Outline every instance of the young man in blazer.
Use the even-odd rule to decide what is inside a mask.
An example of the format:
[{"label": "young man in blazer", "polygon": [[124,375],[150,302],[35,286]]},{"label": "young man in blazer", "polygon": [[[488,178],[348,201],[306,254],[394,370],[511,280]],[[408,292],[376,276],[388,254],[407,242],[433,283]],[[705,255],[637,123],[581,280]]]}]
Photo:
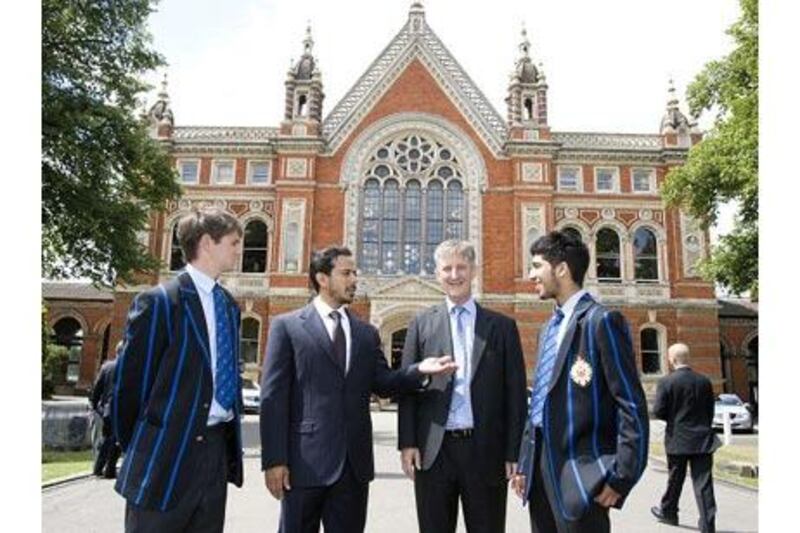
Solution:
[{"label": "young man in blazer", "polygon": [[228,481],[240,487],[243,479],[240,416],[242,410],[239,368],[239,309],[230,293],[217,282],[220,274],[236,267],[241,249],[242,228],[235,218],[222,210],[214,208],[195,211],[181,219],[178,226],[178,236],[187,266],[176,278],[137,295],[128,316],[122,351],[117,363],[112,413],[115,434],[126,454],[114,488],[126,499],[125,532],[219,532],[223,530]]},{"label": "young man in blazer", "polygon": [[589,263],[589,251],[581,241],[566,233],[553,231],[534,242],[530,251],[532,258],[530,276],[540,299],[555,299],[556,310],[539,335],[539,351],[528,418],[520,448],[518,473],[513,482],[514,489],[529,507],[532,531],[539,533],[551,532],[600,533],[610,530],[609,507],[620,507],[644,470],[647,461],[649,430],[646,402],[638,374],[628,325],[621,313],[608,309],[594,300],[581,286]]},{"label": "young man in blazer", "polygon": [[452,354],[459,369],[453,377],[435,377],[425,392],[401,397],[399,408],[399,445],[403,470],[414,483],[419,530],[424,533],[451,533],[455,531],[460,499],[468,533],[497,533],[505,530],[507,483],[516,466],[518,447],[525,416],[525,367],[517,326],[513,319],[477,304],[472,296],[471,285],[477,273],[475,248],[468,241],[447,240],[435,249],[436,276],[446,295],[445,301],[418,314],[409,325],[402,356],[403,366],[413,365],[425,356]]},{"label": "young man in blazer", "polygon": [[430,358],[417,365],[398,371],[389,370],[377,330],[344,308],[355,298],[357,275],[355,263],[349,248],[332,246],[312,254],[308,275],[317,295],[306,307],[272,319],[262,375],[260,425],[262,449],[262,467],[268,492],[281,501],[280,532],[286,533],[318,531],[321,521],[327,533],[351,533],[364,531],[367,511],[368,484],[374,477],[372,430],[369,406],[371,393],[387,396],[424,387],[426,374],[450,374],[456,368],[449,357]]},{"label": "young man in blazer", "polygon": [[689,365],[690,352],[687,345],[680,343],[668,347],[668,360],[673,372],[659,381],[653,411],[656,417],[667,422],[664,440],[669,473],[667,487],[659,506],[651,508],[651,512],[659,521],[672,525],[678,525],[678,504],[682,490],[688,464],[691,464],[691,474],[695,496],[700,516],[699,527],[703,533],[714,533],[716,508],[712,476],[713,454],[721,444],[712,428],[715,400],[712,384],[707,377],[693,370]]}]

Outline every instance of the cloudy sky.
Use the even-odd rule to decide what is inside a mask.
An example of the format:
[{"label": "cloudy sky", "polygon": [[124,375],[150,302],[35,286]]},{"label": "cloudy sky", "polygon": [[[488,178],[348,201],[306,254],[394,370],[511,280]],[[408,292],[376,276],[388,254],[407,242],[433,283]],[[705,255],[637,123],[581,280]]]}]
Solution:
[{"label": "cloudy sky", "polygon": [[[535,62],[543,62],[549,85],[549,118],[551,126],[558,131],[656,132],[665,106],[668,80],[673,75],[679,95],[705,63],[730,51],[731,43],[724,30],[739,16],[737,0],[627,0],[493,1],[428,0],[423,2],[428,23],[504,118],[507,81],[517,55],[522,23],[526,24]],[[326,97],[323,113],[328,113],[407,21],[410,0],[216,0],[162,0],[150,23],[154,46],[168,59],[169,92],[178,125],[277,126],[282,118],[285,74],[291,59],[299,57],[307,22],[311,24],[317,57],[321,66]]]}]

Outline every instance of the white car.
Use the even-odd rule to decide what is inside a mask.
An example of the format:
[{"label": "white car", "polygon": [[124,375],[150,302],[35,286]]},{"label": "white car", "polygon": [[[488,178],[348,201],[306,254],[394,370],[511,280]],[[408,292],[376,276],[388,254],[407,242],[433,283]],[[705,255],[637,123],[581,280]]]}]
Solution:
[{"label": "white car", "polygon": [[731,418],[731,429],[740,429],[748,431],[753,431],[753,421],[752,416],[749,410],[749,404],[745,403],[735,394],[720,394],[715,404],[714,415],[712,426],[715,428],[723,428],[725,415]]},{"label": "white car", "polygon": [[258,413],[260,409],[260,386],[251,379],[243,378],[242,381],[243,406],[245,412],[254,412]]}]

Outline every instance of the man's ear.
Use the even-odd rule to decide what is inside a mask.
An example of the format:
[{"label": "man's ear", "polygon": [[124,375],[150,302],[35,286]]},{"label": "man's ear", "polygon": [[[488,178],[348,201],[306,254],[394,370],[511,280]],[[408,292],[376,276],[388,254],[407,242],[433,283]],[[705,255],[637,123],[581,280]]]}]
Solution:
[{"label": "man's ear", "polygon": [[317,272],[314,277],[319,287],[327,286],[323,283],[323,279],[328,277],[327,276],[327,275],[322,272]]}]

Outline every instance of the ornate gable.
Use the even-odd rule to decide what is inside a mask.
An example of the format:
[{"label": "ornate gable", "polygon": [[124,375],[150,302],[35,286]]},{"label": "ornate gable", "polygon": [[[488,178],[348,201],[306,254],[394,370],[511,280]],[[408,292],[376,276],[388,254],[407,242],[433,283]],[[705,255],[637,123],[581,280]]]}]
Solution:
[{"label": "ornate gable", "polygon": [[370,300],[377,300],[375,299],[400,301],[409,299],[418,301],[432,299],[437,300],[441,300],[444,295],[443,290],[436,284],[427,280],[417,277],[405,277],[399,278],[393,277],[387,279],[383,282],[376,280],[369,294]]},{"label": "ornate gable", "polygon": [[502,118],[425,21],[423,8],[418,2],[411,6],[409,20],[350,90],[337,104],[323,122],[322,133],[327,138],[329,150],[334,153],[405,69],[415,58],[425,66],[493,153],[497,156],[501,155],[503,144],[507,136],[506,126]]}]

